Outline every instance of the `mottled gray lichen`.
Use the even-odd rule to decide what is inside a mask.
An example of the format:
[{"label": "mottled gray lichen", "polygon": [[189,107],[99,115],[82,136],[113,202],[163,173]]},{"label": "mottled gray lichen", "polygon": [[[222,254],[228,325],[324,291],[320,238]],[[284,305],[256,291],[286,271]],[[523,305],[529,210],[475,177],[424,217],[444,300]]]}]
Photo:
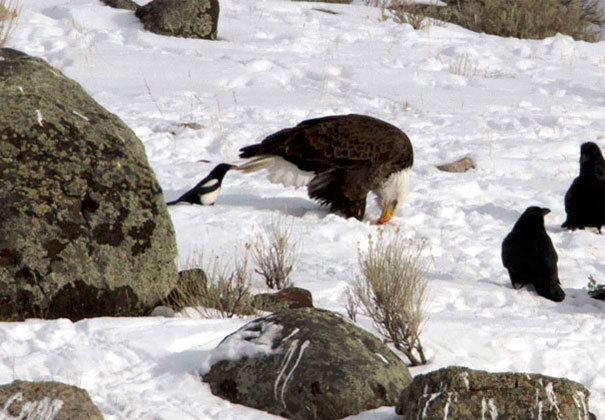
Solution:
[{"label": "mottled gray lichen", "polygon": [[589,420],[593,418],[588,405],[590,393],[583,385],[564,378],[556,378],[537,374],[515,373],[510,372],[494,373],[453,366],[414,377],[413,382],[402,392],[396,407],[396,413],[402,415],[402,420],[471,420],[492,418],[522,420],[557,420],[568,419]]},{"label": "mottled gray lichen", "polygon": [[0,385],[0,418],[5,419],[76,420],[103,420],[102,414],[92,401],[87,391],[77,387],[57,382],[33,382],[17,380],[9,384]]},{"label": "mottled gray lichen", "polygon": [[213,40],[217,40],[217,32],[219,13],[219,5],[218,0],[155,0],[137,9],[136,16],[140,18],[143,23],[146,30],[163,35],[172,36]]},{"label": "mottled gray lichen", "polygon": [[233,402],[256,408],[292,419],[336,419],[385,405],[394,405],[401,390],[412,381],[406,365],[385,345],[378,339],[337,314],[323,310],[311,308],[286,310],[252,322],[224,340],[215,350],[216,354],[223,353],[222,345],[233,339],[244,337],[251,342],[268,343],[273,351],[267,355],[260,354],[238,360],[226,360],[216,363],[202,378],[211,385],[212,392]]},{"label": "mottled gray lichen", "polygon": [[[8,49],[0,49],[0,142],[0,243],[0,319],[22,319],[30,316],[78,318],[101,315],[140,315],[169,291],[176,281],[176,247],[173,228],[165,206],[163,194],[148,163],[142,144],[122,121],[99,105],[78,85],[42,60]],[[54,298],[68,295],[76,302],[69,301]]]}]

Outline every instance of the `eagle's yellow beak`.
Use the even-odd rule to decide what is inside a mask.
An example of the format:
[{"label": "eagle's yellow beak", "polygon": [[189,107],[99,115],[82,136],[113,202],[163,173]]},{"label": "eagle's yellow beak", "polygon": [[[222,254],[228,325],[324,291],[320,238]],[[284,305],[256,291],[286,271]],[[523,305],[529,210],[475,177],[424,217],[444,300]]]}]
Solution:
[{"label": "eagle's yellow beak", "polygon": [[383,208],[381,216],[377,223],[380,224],[384,224],[391,220],[392,216],[393,218],[394,212],[393,206],[392,204],[388,204]]}]

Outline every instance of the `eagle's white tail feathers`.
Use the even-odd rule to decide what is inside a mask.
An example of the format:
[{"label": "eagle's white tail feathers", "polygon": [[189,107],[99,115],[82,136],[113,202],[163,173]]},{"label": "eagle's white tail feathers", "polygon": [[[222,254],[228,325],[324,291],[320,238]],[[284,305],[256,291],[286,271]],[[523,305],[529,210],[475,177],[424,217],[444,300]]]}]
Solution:
[{"label": "eagle's white tail feathers", "polygon": [[239,165],[235,168],[245,173],[252,173],[272,165],[273,156],[263,155],[265,156],[260,156],[251,158],[242,164]]},{"label": "eagle's white tail feathers", "polygon": [[237,169],[245,173],[249,173],[264,169],[268,170],[268,178],[270,182],[283,185],[289,187],[289,186],[300,187],[308,184],[315,174],[312,172],[300,170],[293,164],[278,156],[263,155],[254,157],[237,166]]}]

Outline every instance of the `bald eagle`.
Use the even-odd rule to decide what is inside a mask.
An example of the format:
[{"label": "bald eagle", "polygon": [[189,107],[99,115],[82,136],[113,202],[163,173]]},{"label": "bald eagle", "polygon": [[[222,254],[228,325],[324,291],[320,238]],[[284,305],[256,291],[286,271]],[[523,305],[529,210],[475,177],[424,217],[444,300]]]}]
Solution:
[{"label": "bald eagle", "polygon": [[413,162],[413,147],[407,135],[395,126],[375,118],[363,115],[350,114],[325,117],[303,121],[294,127],[283,129],[267,137],[259,143],[240,148],[240,157],[247,160],[237,168],[245,173],[267,168],[270,181],[288,186],[307,186],[309,197],[346,216],[362,220],[365,212],[367,194],[371,191],[376,194],[381,213],[378,223],[386,223],[403,204],[408,194],[410,173]]}]

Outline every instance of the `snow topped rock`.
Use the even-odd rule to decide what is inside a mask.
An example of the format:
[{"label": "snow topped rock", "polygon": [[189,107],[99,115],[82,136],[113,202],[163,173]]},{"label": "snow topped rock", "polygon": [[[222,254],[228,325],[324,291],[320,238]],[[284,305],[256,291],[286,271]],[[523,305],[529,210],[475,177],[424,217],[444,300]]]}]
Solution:
[{"label": "snow topped rock", "polygon": [[589,411],[589,399],[590,393],[582,384],[563,378],[556,378],[538,374],[518,373],[494,373],[453,366],[414,377],[413,383],[403,390],[396,407],[397,414],[403,415],[403,420],[445,420],[509,419],[524,420],[536,419],[547,420],[558,420],[569,419],[588,420],[597,419]]},{"label": "snow topped rock", "polygon": [[412,380],[407,367],[392,351],[377,338],[335,313],[325,310],[309,308],[288,310],[254,320],[224,339],[211,353],[209,363],[212,367],[202,372],[204,381],[209,383],[213,393],[236,403],[256,408],[293,419],[336,419],[386,405],[393,405],[399,393]]}]

